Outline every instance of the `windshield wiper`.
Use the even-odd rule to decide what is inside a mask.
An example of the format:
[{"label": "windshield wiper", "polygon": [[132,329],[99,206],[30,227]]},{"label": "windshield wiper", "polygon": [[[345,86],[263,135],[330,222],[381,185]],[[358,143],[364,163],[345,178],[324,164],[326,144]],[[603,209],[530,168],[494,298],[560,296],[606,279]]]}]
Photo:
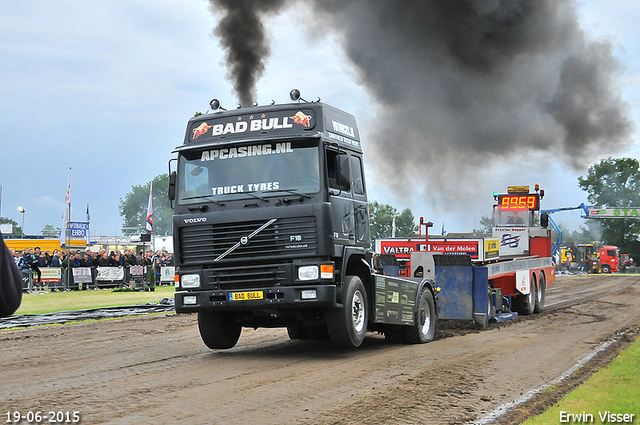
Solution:
[{"label": "windshield wiper", "polygon": [[203,198],[222,206],[225,205],[223,202],[213,199],[213,196],[219,197],[217,196],[238,195],[243,195],[245,194],[253,198],[261,200],[269,203],[269,199],[255,194],[256,191],[243,191],[241,192],[229,193],[213,195],[200,195],[183,198],[181,200],[187,200],[192,199]]},{"label": "windshield wiper", "polygon": [[223,206],[226,204],[222,202],[211,198],[215,195],[195,195],[197,196],[192,196],[183,198],[180,200],[200,199],[206,199],[221,206]]},{"label": "windshield wiper", "polygon": [[291,189],[274,189],[261,192],[264,193],[285,192],[291,194],[311,199],[313,197],[309,195],[299,192],[297,188],[293,188]]}]

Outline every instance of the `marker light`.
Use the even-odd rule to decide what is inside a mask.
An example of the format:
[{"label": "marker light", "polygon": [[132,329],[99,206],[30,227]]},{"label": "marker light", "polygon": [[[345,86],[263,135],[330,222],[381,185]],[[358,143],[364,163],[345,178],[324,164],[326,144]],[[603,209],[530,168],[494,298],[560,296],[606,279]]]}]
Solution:
[{"label": "marker light", "polygon": [[300,99],[301,95],[300,91],[297,89],[293,89],[292,91],[291,89],[290,96],[291,100],[296,101]]},{"label": "marker light", "polygon": [[497,191],[494,191],[493,194],[494,200],[497,200],[498,195],[499,195]]},{"label": "marker light", "polygon": [[334,266],[331,264],[324,264],[320,266],[320,275],[321,279],[332,279],[334,274]]},{"label": "marker light", "polygon": [[258,102],[256,101],[254,101],[253,104],[254,107],[257,107],[258,106]]}]

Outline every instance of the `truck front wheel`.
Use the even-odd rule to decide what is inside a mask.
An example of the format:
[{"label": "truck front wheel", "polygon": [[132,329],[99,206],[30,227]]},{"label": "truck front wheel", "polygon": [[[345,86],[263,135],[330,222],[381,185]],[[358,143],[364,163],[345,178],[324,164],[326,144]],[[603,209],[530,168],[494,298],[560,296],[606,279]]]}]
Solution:
[{"label": "truck front wheel", "polygon": [[327,317],[327,327],[330,338],[335,346],[347,348],[354,348],[360,346],[364,339],[367,330],[368,318],[368,307],[366,290],[360,278],[356,276],[346,276],[344,282],[343,303],[343,307],[334,309],[329,311]]},{"label": "truck front wheel", "polygon": [[206,346],[211,349],[228,349],[234,347],[239,339],[242,328],[240,324],[236,323],[236,319],[235,314],[226,312],[220,313],[221,312],[200,311],[198,314],[198,326],[201,337]]},{"label": "truck front wheel", "polygon": [[411,344],[424,343],[432,341],[434,337],[435,333],[437,316],[436,315],[435,301],[431,292],[428,288],[423,287],[417,308],[416,315],[416,323],[412,326],[403,326],[403,333],[404,341]]}]

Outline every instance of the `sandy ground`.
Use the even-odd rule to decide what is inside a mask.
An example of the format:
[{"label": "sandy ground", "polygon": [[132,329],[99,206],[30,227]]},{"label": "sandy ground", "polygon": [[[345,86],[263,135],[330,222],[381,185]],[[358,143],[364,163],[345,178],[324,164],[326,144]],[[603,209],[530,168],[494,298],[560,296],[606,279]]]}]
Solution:
[{"label": "sandy ground", "polygon": [[388,344],[382,336],[371,333],[358,350],[338,350],[326,341],[290,341],[284,329],[245,329],[237,346],[230,350],[211,351],[200,341],[195,315],[161,315],[5,331],[0,332],[0,404],[4,423],[7,412],[41,412],[50,419],[51,412],[79,412],[82,424],[297,424],[461,424],[481,420],[497,408],[558,377],[599,346],[617,334],[619,339],[551,393],[544,393],[507,412],[492,423],[518,423],[549,405],[608,361],[636,336],[640,319],[640,277],[624,275],[595,275],[559,278],[547,292],[547,307],[544,313],[493,326],[481,333],[465,323],[439,322],[435,341],[421,345]]}]

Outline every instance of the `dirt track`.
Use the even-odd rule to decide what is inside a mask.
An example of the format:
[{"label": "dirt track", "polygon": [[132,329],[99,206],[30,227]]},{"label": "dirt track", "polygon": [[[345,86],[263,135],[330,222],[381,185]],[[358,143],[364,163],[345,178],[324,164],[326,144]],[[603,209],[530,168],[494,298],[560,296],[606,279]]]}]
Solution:
[{"label": "dirt track", "polygon": [[[609,361],[622,346],[635,337],[640,319],[640,276],[595,275],[559,278],[547,293],[547,310],[542,314],[492,326],[482,333],[459,323],[439,323],[436,340],[424,345],[389,345],[381,336],[370,333],[360,349],[352,351],[338,350],[325,341],[289,341],[285,330],[245,329],[235,349],[211,352],[200,340],[195,315],[166,315],[0,332],[0,407],[5,421],[7,411],[36,412],[80,411],[83,424],[172,424],[176,423],[273,424],[423,424],[469,423],[483,418],[498,407],[563,374],[587,354],[620,331],[629,332],[562,385],[566,391],[588,376],[592,370]],[[548,393],[520,406],[498,419],[498,423],[517,423],[551,403]]]}]

